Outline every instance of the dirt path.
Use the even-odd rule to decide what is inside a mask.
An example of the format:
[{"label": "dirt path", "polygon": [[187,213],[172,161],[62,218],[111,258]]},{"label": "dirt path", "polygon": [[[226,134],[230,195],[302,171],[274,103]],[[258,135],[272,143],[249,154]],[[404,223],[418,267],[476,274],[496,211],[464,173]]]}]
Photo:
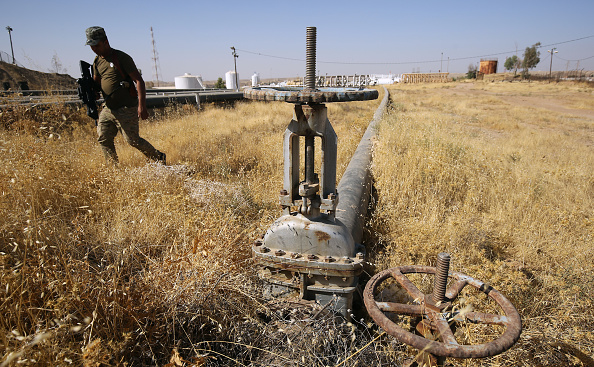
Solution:
[{"label": "dirt path", "polygon": [[486,95],[495,96],[507,103],[514,105],[525,107],[531,107],[549,110],[555,112],[583,117],[594,120],[594,110],[572,108],[565,105],[563,101],[555,100],[553,96],[503,96],[495,92],[486,91],[480,89],[476,89],[474,83],[461,83],[450,89],[448,91],[455,93],[481,95]]},{"label": "dirt path", "polygon": [[569,114],[587,118],[594,119],[594,110],[575,109],[564,106],[563,104],[549,98],[543,97],[521,96],[502,96],[501,99],[508,103],[515,105],[525,106],[545,109],[565,114]]}]

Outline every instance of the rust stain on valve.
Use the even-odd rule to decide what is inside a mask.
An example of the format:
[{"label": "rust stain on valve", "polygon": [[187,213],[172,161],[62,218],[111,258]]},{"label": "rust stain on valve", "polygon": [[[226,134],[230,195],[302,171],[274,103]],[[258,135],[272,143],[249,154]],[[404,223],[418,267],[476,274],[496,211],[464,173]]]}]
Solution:
[{"label": "rust stain on valve", "polygon": [[328,233],[321,231],[315,231],[315,234],[319,242],[325,241],[329,241],[331,238],[331,237]]}]

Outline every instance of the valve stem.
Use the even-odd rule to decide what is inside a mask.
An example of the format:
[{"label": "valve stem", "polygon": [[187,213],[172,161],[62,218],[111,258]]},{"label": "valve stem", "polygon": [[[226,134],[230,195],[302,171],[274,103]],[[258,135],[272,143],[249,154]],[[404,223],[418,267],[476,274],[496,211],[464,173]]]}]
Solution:
[{"label": "valve stem", "polygon": [[316,56],[316,27],[307,27],[306,36],[306,68],[305,85],[305,89],[311,90],[315,90],[316,86],[315,85]]},{"label": "valve stem", "polygon": [[438,254],[433,289],[432,298],[435,303],[443,302],[445,299],[445,295],[447,284],[449,270],[450,260],[450,254],[443,252]]}]

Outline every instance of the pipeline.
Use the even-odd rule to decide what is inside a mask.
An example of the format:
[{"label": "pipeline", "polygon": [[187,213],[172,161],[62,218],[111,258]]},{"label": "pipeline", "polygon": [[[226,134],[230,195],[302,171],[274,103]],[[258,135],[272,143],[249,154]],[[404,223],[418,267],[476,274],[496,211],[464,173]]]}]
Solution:
[{"label": "pipeline", "polygon": [[371,172],[372,150],[373,140],[377,130],[377,126],[385,111],[389,98],[389,91],[384,87],[384,96],[357,148],[339,183],[337,190],[340,196],[339,202],[337,206],[336,218],[344,224],[350,231],[355,243],[361,243],[362,236],[365,218],[371,195],[372,179]]},{"label": "pipeline", "polygon": [[[157,95],[147,92],[146,102],[148,108],[153,108],[164,107],[171,104],[196,104],[223,101],[244,100],[243,92],[239,92],[222,90],[215,90],[195,92],[190,92],[182,90],[176,92],[167,93],[162,95]],[[0,104],[0,109],[12,108],[16,105],[33,108],[38,107],[44,107],[54,105],[83,106],[82,101],[78,100],[66,100],[49,102],[41,100],[32,101],[29,99],[22,99],[19,101],[13,101],[12,103]],[[99,104],[102,100],[101,98],[98,102]]]},{"label": "pipeline", "polygon": [[228,91],[222,91],[204,91],[192,93],[163,95],[147,95],[146,99],[148,108],[159,107],[164,107],[172,103],[185,104],[195,104],[199,105],[199,103],[204,102],[226,101],[243,100],[244,97],[242,92]]}]

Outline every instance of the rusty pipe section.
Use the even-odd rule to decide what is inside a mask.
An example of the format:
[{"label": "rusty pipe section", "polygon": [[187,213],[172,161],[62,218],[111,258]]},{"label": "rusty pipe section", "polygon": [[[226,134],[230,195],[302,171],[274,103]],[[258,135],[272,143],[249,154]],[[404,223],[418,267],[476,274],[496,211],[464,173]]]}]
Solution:
[{"label": "rusty pipe section", "polygon": [[373,139],[376,133],[378,124],[382,117],[388,103],[389,97],[389,93],[384,86],[384,96],[355,152],[340,181],[337,189],[340,199],[337,206],[336,219],[349,229],[355,243],[361,243],[362,236],[365,218],[371,194],[372,179],[371,172],[372,151]]}]

